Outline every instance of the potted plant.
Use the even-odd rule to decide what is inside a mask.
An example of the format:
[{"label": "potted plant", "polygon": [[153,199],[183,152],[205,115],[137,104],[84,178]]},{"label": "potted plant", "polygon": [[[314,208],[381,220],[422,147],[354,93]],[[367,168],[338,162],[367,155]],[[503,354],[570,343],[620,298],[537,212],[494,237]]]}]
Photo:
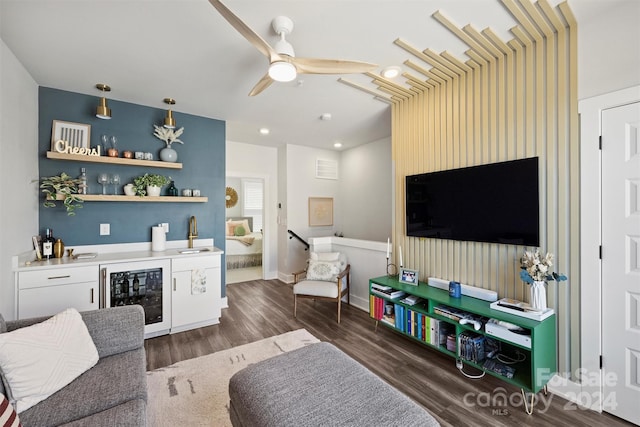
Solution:
[{"label": "potted plant", "polygon": [[75,209],[83,207],[83,201],[78,195],[78,191],[82,180],[78,178],[73,178],[64,172],[59,175],[41,178],[41,182],[40,187],[46,196],[45,202],[43,203],[44,207],[49,208],[56,206],[56,200],[61,199],[67,211],[68,216],[75,216]]},{"label": "potted plant", "polygon": [[171,180],[170,178],[162,175],[154,174],[147,174],[134,178],[134,186],[136,194],[140,196],[146,196],[144,195],[155,196],[159,196],[160,194],[161,187],[168,184]]},{"label": "potted plant", "polygon": [[182,134],[184,130],[184,126],[176,130],[156,125],[154,125],[154,136],[161,140],[165,142],[166,146],[160,152],[160,157],[162,161],[173,162],[177,162],[177,153],[172,147],[172,143],[184,144],[179,138]]},{"label": "potted plant", "polygon": [[542,310],[546,310],[546,290],[545,286],[547,281],[554,280],[558,282],[568,280],[565,275],[550,271],[553,264],[553,253],[547,253],[543,258],[538,249],[533,252],[526,251],[521,259],[521,269],[520,276],[523,281],[531,287],[530,305],[534,308]]}]

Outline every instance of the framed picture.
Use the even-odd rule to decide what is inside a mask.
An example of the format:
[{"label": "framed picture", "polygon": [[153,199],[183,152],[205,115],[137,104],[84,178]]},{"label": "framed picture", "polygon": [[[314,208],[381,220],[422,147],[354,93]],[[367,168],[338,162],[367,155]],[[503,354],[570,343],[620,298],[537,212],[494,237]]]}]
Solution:
[{"label": "framed picture", "polygon": [[417,286],[419,282],[418,279],[418,271],[404,268],[400,268],[399,278],[399,282],[412,285]]},{"label": "framed picture", "polygon": [[325,197],[309,197],[309,226],[333,226],[333,198]]},{"label": "framed picture", "polygon": [[55,120],[53,120],[52,128],[51,147],[51,151],[56,151],[55,146],[56,141],[60,140],[64,140],[72,147],[84,148],[89,149],[90,147],[90,135],[91,125]]}]

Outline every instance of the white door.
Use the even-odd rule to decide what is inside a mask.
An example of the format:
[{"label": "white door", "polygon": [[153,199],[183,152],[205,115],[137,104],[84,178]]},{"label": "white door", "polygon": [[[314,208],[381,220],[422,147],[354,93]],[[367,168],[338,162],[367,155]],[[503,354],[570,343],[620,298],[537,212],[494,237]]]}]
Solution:
[{"label": "white door", "polygon": [[602,318],[603,389],[603,410],[640,425],[640,198],[640,101],[629,105],[604,110],[602,114]]}]

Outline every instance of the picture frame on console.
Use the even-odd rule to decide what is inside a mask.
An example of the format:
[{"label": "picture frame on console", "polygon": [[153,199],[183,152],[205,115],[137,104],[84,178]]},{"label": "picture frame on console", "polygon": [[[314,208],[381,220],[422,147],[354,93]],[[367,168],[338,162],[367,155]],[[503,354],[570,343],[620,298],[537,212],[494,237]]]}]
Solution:
[{"label": "picture frame on console", "polygon": [[419,271],[405,268],[400,268],[399,277],[399,281],[402,283],[417,286],[419,282],[418,277],[418,272]]}]

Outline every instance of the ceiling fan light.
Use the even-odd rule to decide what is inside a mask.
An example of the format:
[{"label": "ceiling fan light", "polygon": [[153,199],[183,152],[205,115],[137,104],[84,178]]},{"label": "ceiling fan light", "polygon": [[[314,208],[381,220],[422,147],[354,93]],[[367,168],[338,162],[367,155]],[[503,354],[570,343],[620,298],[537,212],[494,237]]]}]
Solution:
[{"label": "ceiling fan light", "polygon": [[269,68],[268,73],[269,77],[275,81],[282,82],[287,82],[291,81],[295,79],[297,74],[295,66],[293,64],[283,61],[276,61],[271,64]]}]

